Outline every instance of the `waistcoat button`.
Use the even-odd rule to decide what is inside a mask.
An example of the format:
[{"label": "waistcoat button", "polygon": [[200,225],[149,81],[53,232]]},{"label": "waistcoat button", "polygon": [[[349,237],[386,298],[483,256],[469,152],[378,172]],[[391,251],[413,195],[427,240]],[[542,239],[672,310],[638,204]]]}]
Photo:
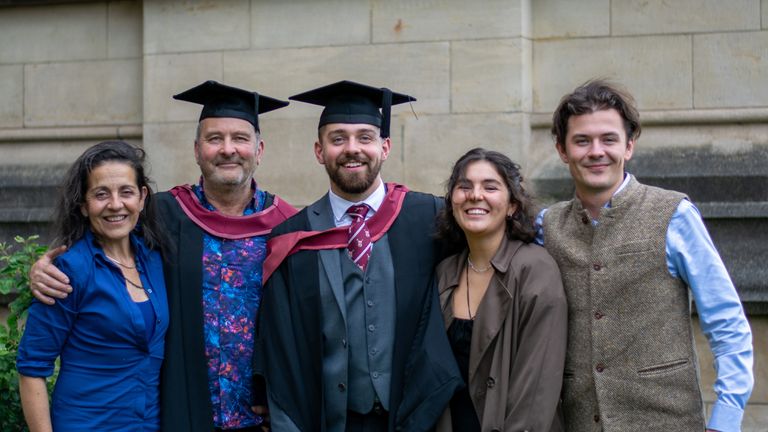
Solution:
[{"label": "waistcoat button", "polygon": [[599,320],[603,318],[605,316],[600,312],[595,312],[594,314],[594,318],[597,320]]},{"label": "waistcoat button", "polygon": [[495,385],[495,381],[493,377],[489,377],[487,381],[487,387],[489,388],[493,388]]},{"label": "waistcoat button", "polygon": [[604,371],[605,367],[602,363],[598,363],[596,366],[596,371],[600,373],[602,373]]},{"label": "waistcoat button", "polygon": [[598,415],[594,415],[593,419],[594,419],[595,422],[599,422],[600,420],[600,416]]},{"label": "waistcoat button", "polygon": [[597,263],[594,263],[593,266],[594,270],[599,271],[601,270],[601,264]]},{"label": "waistcoat button", "polygon": [[338,388],[340,392],[344,392],[346,388],[345,384],[343,383],[339,383],[338,386]]}]

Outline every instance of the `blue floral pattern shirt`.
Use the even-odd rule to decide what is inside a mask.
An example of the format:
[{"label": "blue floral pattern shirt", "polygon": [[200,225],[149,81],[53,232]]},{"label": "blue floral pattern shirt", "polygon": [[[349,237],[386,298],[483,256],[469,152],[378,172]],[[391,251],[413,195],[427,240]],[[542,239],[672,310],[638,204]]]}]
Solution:
[{"label": "blue floral pattern shirt", "polygon": [[[262,422],[262,418],[252,412],[251,407],[254,403],[252,362],[254,347],[255,325],[262,295],[262,267],[266,254],[266,235],[234,240],[221,238],[205,233],[203,239],[202,270],[202,285],[205,347],[214,424],[217,428],[232,429],[256,426]],[[242,215],[250,215],[263,209],[266,193],[254,187],[253,199]],[[205,199],[202,182],[192,188],[204,208],[213,211],[217,210]]]}]

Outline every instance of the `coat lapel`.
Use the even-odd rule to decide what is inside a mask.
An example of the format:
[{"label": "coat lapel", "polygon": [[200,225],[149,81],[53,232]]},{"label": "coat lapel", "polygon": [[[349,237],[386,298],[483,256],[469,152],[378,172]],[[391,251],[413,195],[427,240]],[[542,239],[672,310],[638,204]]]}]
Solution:
[{"label": "coat lapel", "polygon": [[459,283],[458,279],[461,273],[463,266],[458,263],[466,263],[467,250],[447,258],[445,262],[440,264],[446,269],[444,278],[438,285],[440,302],[446,331],[448,330],[454,318],[452,303],[452,296]]},{"label": "coat lapel", "polygon": [[[323,272],[326,276],[344,321],[346,324],[346,307],[341,307],[341,305],[345,305],[344,288],[341,270],[340,256],[338,249],[330,249],[318,251],[323,270]],[[327,193],[324,197],[309,206],[307,213],[311,230],[316,231],[320,231],[330,229],[335,227],[333,213]]]},{"label": "coat lapel", "polygon": [[509,287],[504,284],[503,279],[513,280],[516,278],[508,278],[504,276],[510,269],[510,264],[516,251],[522,246],[522,242],[515,240],[504,240],[491,261],[494,268],[494,274],[483,298],[478,308],[472,334],[470,353],[469,378],[471,383],[481,360],[500,330],[512,304],[512,294],[514,287]]}]

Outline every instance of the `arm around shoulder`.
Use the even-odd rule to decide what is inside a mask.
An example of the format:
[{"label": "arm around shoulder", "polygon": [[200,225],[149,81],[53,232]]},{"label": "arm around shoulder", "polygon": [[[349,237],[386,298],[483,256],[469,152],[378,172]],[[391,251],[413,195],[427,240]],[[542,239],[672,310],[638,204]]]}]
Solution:
[{"label": "arm around shoulder", "polygon": [[53,264],[53,260],[66,251],[66,246],[60,246],[48,251],[34,263],[30,269],[29,275],[30,279],[30,288],[34,297],[38,299],[41,303],[51,305],[55,303],[55,299],[62,299],[67,297],[68,293],[72,291],[69,278]]}]

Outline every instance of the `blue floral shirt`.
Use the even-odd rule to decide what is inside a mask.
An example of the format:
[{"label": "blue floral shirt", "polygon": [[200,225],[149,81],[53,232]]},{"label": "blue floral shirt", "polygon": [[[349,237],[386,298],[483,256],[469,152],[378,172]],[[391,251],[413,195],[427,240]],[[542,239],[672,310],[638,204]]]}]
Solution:
[{"label": "blue floral shirt", "polygon": [[[263,420],[250,409],[254,404],[252,362],[254,347],[255,324],[262,295],[262,267],[266,254],[266,235],[234,240],[221,238],[205,233],[203,239],[202,268],[202,285],[205,347],[214,424],[217,428],[228,429],[243,428],[260,424]],[[266,193],[254,187],[253,199],[242,215],[250,215],[263,209]],[[205,199],[202,184],[193,186],[195,194],[205,208],[212,211],[217,210]]]}]

